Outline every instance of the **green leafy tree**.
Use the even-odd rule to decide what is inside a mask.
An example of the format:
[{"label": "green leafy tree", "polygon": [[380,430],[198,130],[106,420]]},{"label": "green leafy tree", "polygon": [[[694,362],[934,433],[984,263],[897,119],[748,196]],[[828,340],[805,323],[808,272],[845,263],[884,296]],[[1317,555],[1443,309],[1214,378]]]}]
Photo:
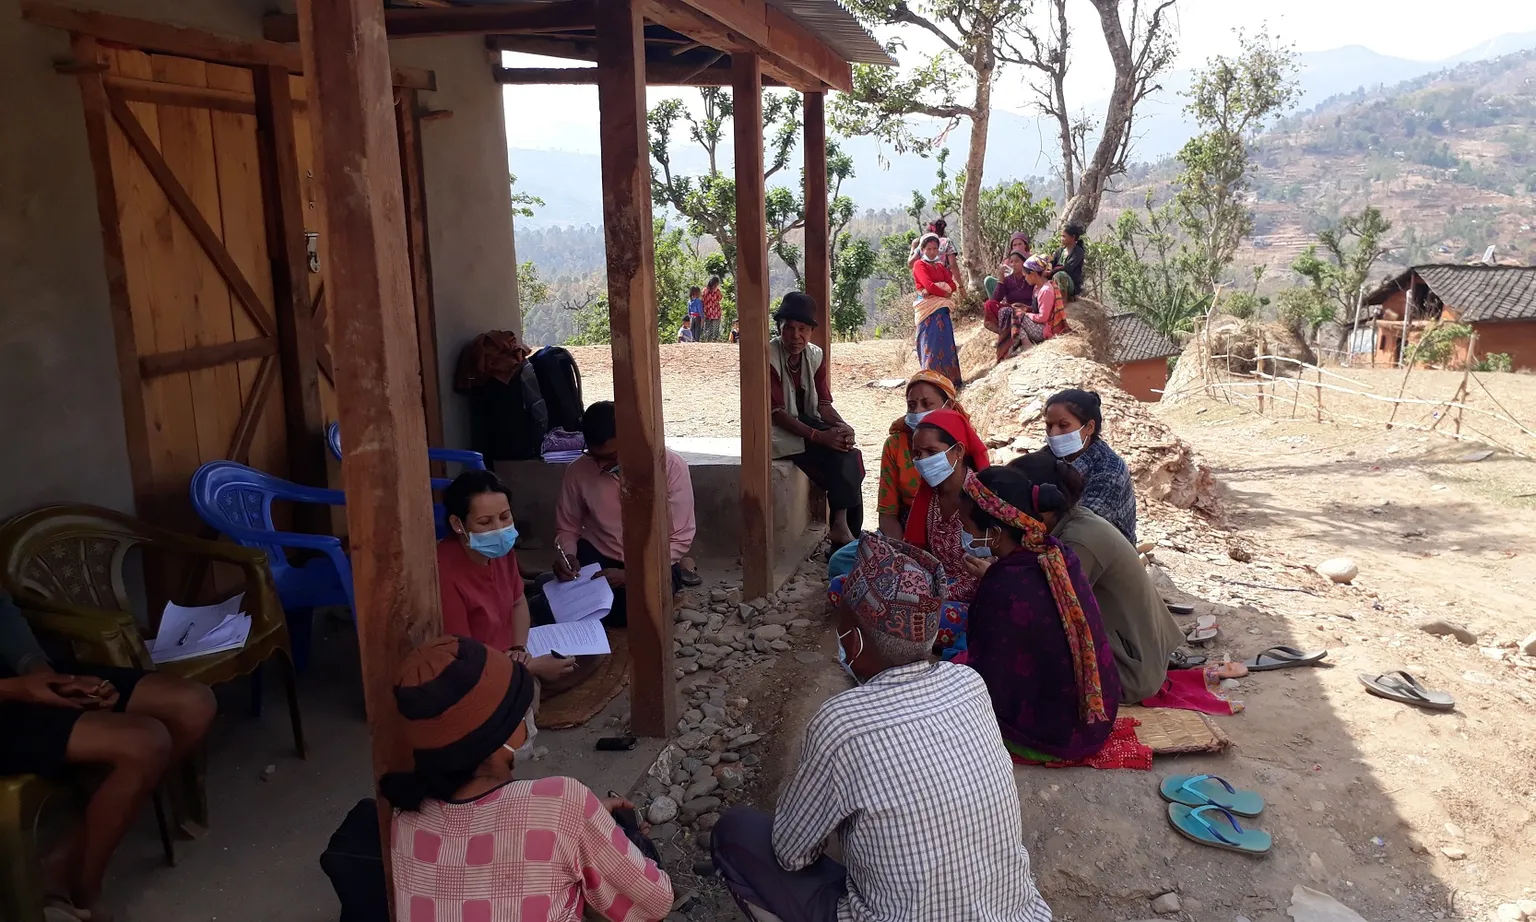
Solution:
[{"label": "green leafy tree", "polygon": [[1313,336],[1323,324],[1333,322],[1341,325],[1338,349],[1345,348],[1356,312],[1375,263],[1394,249],[1384,242],[1393,225],[1373,206],[1368,206],[1358,213],[1346,215],[1335,224],[1319,232],[1319,243],[1308,247],[1292,264],[1292,270],[1308,281],[1316,300],[1316,316],[1322,318],[1313,328]]},{"label": "green leafy tree", "polygon": [[1306,341],[1314,342],[1322,325],[1337,321],[1337,306],[1313,286],[1284,289],[1276,298],[1277,309],[1280,320]]},{"label": "green leafy tree", "polygon": [[[531,219],[534,215],[533,207],[544,207],[545,202],[538,196],[511,188],[510,199],[513,215]],[[509,187],[515,187],[517,180],[516,174],[509,174]]]},{"label": "green leafy tree", "polygon": [[1119,308],[1134,312],[1155,329],[1168,335],[1191,332],[1210,307],[1213,294],[1196,281],[1190,270],[1191,256],[1181,240],[1178,210],[1172,202],[1155,207],[1149,191],[1143,212],[1132,208],[1122,212],[1113,228],[1098,241],[1095,251],[1104,266],[1103,273],[1111,299]]},{"label": "green leafy tree", "polygon": [[681,227],[668,229],[664,219],[656,218],[654,222],[654,265],[658,334],[662,342],[672,341],[686,316],[689,289],[694,286],[702,288],[708,274],[704,261],[697,253],[696,240],[689,237],[687,229]]},{"label": "green leafy tree", "polygon": [[522,314],[526,317],[529,310],[548,301],[551,293],[550,286],[540,278],[537,268],[532,261],[524,261],[517,267],[517,297]]},{"label": "green leafy tree", "polygon": [[1186,109],[1203,131],[1185,144],[1176,157],[1182,168],[1175,197],[1182,226],[1190,240],[1190,265],[1199,282],[1214,292],[1243,238],[1253,232],[1253,217],[1243,198],[1248,189],[1249,145],[1256,134],[1293,104],[1298,92],[1296,54],[1291,48],[1271,41],[1266,32],[1250,37],[1239,32],[1241,51],[1235,58],[1216,56],[1194,78]]},{"label": "green leafy tree", "polygon": [[1417,342],[1413,343],[1408,352],[1407,360],[1409,364],[1445,365],[1453,359],[1458,345],[1469,341],[1473,331],[1470,325],[1455,323],[1441,323],[1424,332]]},{"label": "green leafy tree", "polygon": [[1012,234],[1021,231],[1029,235],[1032,240],[1054,220],[1056,205],[1050,198],[1035,200],[1027,184],[1020,181],[1008,181],[982,189],[979,205],[980,241],[985,254],[1004,255]]}]

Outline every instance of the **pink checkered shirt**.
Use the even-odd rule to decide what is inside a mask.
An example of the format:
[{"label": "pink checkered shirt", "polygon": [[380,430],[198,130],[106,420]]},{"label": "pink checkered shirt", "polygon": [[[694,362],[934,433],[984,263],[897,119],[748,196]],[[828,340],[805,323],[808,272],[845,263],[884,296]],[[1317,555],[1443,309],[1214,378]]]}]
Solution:
[{"label": "pink checkered shirt", "polygon": [[569,777],[551,777],[532,781],[514,781],[467,803],[426,801],[417,812],[397,811],[394,820],[391,853],[397,919],[401,922],[580,922],[586,905],[614,922],[654,922],[667,916],[674,896],[668,875],[641,855],[589,788]]}]

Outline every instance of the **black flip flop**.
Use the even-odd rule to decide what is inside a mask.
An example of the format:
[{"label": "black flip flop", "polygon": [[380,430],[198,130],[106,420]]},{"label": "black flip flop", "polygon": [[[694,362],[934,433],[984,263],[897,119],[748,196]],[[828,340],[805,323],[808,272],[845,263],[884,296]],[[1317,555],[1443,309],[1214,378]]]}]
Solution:
[{"label": "black flip flop", "polygon": [[1278,645],[1261,652],[1255,657],[1244,662],[1250,672],[1262,672],[1301,666],[1316,666],[1328,655],[1326,650],[1307,652],[1288,646]]},{"label": "black flip flop", "polygon": [[1170,656],[1168,662],[1168,668],[1172,670],[1194,668],[1205,665],[1208,660],[1207,655],[1197,654],[1187,654],[1180,650],[1175,650]]},{"label": "black flip flop", "polygon": [[1179,615],[1189,615],[1194,614],[1195,608],[1193,604],[1174,602],[1164,599],[1165,605],[1172,614]]},{"label": "black flip flop", "polygon": [[1374,676],[1362,673],[1358,677],[1369,693],[1386,699],[1434,710],[1452,710],[1455,706],[1454,698],[1446,693],[1429,689],[1408,673],[1401,670]]}]

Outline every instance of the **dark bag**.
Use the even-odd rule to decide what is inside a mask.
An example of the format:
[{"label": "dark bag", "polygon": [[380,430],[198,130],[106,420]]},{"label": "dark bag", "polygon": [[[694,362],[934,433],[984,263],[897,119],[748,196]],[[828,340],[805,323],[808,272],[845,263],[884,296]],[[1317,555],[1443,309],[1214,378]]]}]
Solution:
[{"label": "dark bag", "polygon": [[490,463],[500,460],[528,460],[540,458],[543,438],[549,430],[549,416],[535,370],[530,362],[523,362],[519,371],[508,384],[492,378],[468,393],[471,423],[471,449],[481,453]]},{"label": "dark bag", "polygon": [[560,428],[575,432],[580,430],[585,407],[582,394],[581,376],[575,359],[568,350],[557,346],[548,346],[536,351],[529,360],[537,373],[538,381],[548,412],[550,429]]},{"label": "dark bag", "polygon": [[331,837],[320,859],[321,868],[330,880],[341,904],[340,922],[390,922],[382,848],[376,803],[373,798],[365,798],[354,806]]}]

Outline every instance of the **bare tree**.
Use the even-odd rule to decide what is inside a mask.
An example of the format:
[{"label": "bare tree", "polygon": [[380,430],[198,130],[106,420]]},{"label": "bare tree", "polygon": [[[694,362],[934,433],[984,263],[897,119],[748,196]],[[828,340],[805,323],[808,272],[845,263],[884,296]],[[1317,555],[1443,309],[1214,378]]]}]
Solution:
[{"label": "bare tree", "polygon": [[1161,88],[1159,80],[1173,62],[1176,50],[1172,32],[1171,11],[1177,0],[1088,0],[1099,14],[1099,24],[1116,73],[1113,89],[1101,121],[1071,109],[1066,87],[1071,58],[1073,31],[1068,20],[1066,0],[1050,0],[1043,23],[1026,22],[1015,35],[1005,37],[1003,60],[1020,63],[1037,73],[1031,86],[1041,98],[1039,109],[1057,122],[1064,196],[1063,223],[1091,224],[1098,214],[1102,196],[1115,176],[1125,173],[1133,139],[1132,126],[1138,105]]}]

